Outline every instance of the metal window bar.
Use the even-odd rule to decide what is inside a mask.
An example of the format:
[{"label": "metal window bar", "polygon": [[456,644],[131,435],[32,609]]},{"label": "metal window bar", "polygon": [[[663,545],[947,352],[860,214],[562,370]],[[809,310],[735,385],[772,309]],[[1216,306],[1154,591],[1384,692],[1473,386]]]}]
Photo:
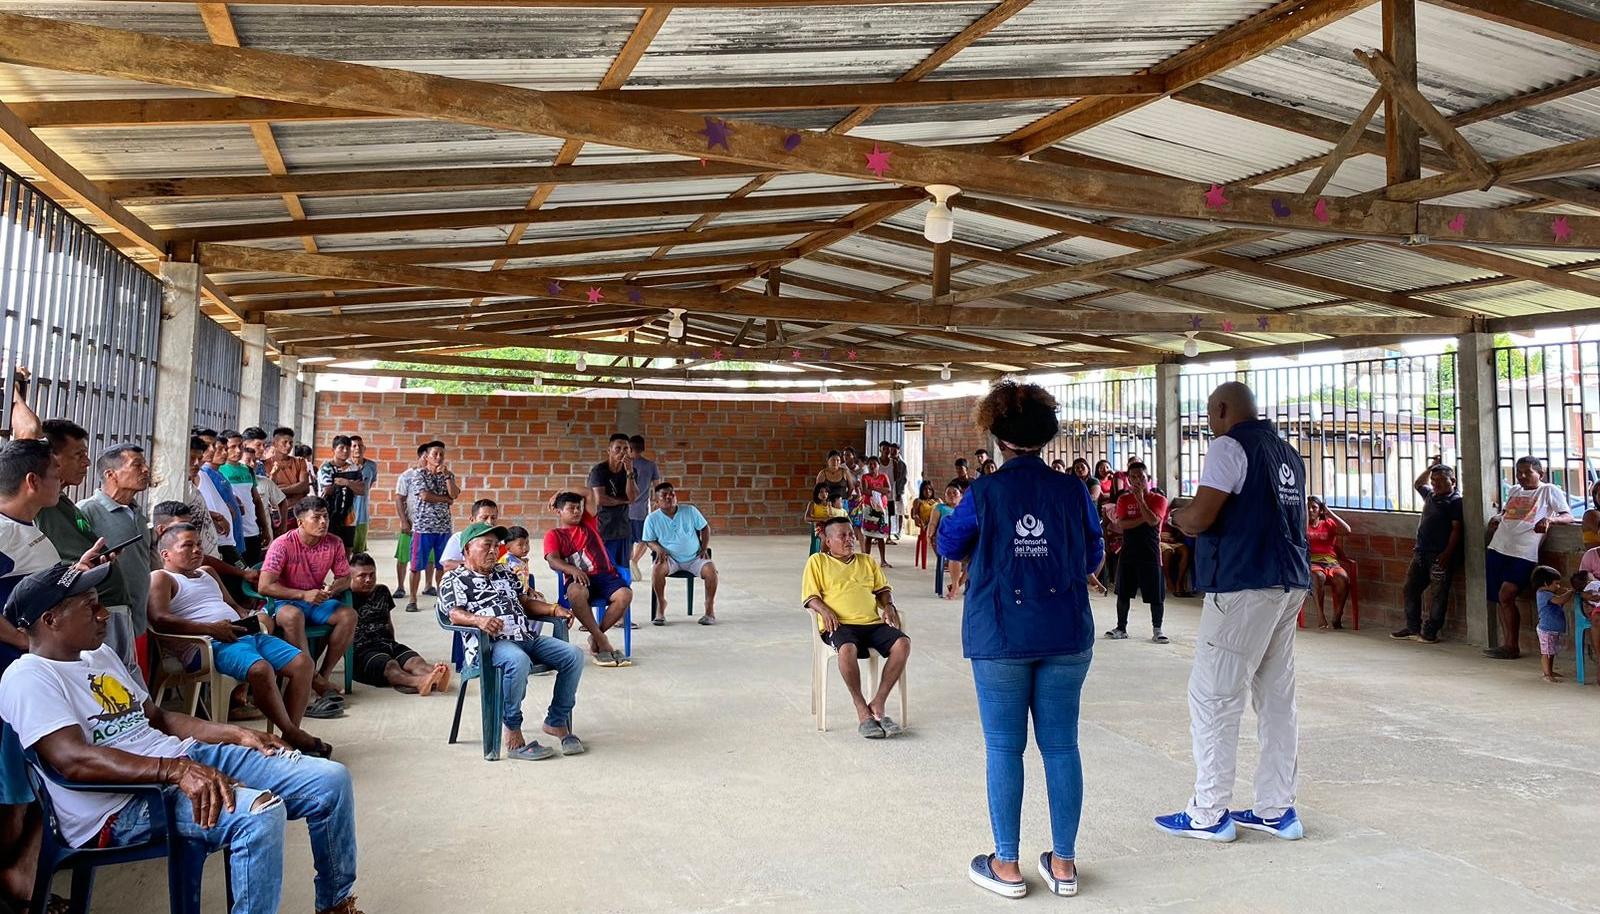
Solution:
[{"label": "metal window bar", "polygon": [[193,377],[193,424],[219,431],[226,429],[237,430],[243,365],[243,342],[206,316],[200,314]]},{"label": "metal window bar", "polygon": [[1253,389],[1262,418],[1271,420],[1285,439],[1300,452],[1307,465],[1308,493],[1324,499],[1330,506],[1381,511],[1419,512],[1423,503],[1411,484],[1437,453],[1452,467],[1457,463],[1457,401],[1455,353],[1437,355],[1397,356],[1331,363],[1184,374],[1180,376],[1181,453],[1181,493],[1189,496],[1195,492],[1211,436],[1205,408],[1210,392],[1219,384],[1237,379]]},{"label": "metal window bar", "polygon": [[[92,454],[111,443],[134,443],[149,449],[154,426],[153,396],[161,293],[159,280],[12,172],[0,166],[0,310],[4,323],[0,330],[0,385],[6,404],[11,398],[14,365],[26,365],[34,378],[29,400],[41,418],[69,418],[89,431]],[[9,409],[0,410],[0,431],[10,435]]]},{"label": "metal window bar", "polygon": [[1100,460],[1109,461],[1115,471],[1122,471],[1131,457],[1139,457],[1148,463],[1153,459],[1156,434],[1155,378],[1149,377],[1074,382],[1047,388],[1057,401],[1061,433],[1043,452],[1046,462],[1059,458],[1069,465],[1080,456],[1093,466]]},{"label": "metal window bar", "polygon": [[1590,491],[1600,477],[1600,354],[1600,341],[1575,341],[1558,343],[1500,347],[1492,350],[1495,373],[1495,425],[1501,495],[1514,483],[1514,461],[1525,456],[1538,457],[1543,465],[1543,480],[1561,486],[1574,513],[1580,514],[1591,504]]},{"label": "metal window bar", "polygon": [[279,404],[282,370],[278,364],[267,359],[263,365],[262,378],[262,387],[260,397],[261,408],[259,426],[270,433],[275,426],[279,425]]}]

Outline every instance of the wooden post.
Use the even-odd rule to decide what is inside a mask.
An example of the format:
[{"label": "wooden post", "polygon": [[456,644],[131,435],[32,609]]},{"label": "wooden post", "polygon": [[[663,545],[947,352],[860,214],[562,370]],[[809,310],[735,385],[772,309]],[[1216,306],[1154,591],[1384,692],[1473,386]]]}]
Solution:
[{"label": "wooden post", "polygon": [[[1420,134],[1418,125],[1391,93],[1385,104],[1386,159],[1388,183],[1392,184],[1419,179],[1421,166]],[[1416,86],[1417,77],[1416,24],[1414,0],[1382,0],[1382,19],[1385,53],[1408,85]]]}]

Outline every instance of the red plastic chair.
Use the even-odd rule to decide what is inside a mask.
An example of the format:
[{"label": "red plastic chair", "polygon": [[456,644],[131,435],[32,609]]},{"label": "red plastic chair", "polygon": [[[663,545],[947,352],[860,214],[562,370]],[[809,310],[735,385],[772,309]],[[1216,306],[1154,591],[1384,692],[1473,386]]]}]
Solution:
[{"label": "red plastic chair", "polygon": [[[1342,545],[1335,551],[1341,566],[1345,571],[1349,582],[1348,599],[1348,604],[1352,622],[1351,629],[1359,632],[1360,624],[1359,591],[1359,565],[1344,553]],[[1300,629],[1305,627],[1305,612],[1302,606],[1298,619],[1297,625]]]},{"label": "red plastic chair", "polygon": [[914,563],[923,570],[927,570],[928,536],[926,527],[920,527],[915,549],[916,549]]}]

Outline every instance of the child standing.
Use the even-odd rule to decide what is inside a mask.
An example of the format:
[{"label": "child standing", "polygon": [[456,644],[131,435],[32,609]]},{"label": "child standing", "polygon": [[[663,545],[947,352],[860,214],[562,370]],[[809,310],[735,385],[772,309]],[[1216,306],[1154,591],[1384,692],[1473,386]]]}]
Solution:
[{"label": "child standing", "polygon": [[807,523],[811,535],[810,554],[815,554],[820,551],[820,525],[830,518],[846,516],[846,512],[832,497],[832,486],[826,482],[819,482],[814,486],[812,498],[803,512],[803,520]]},{"label": "child standing", "polygon": [[[1561,580],[1559,571],[1548,566],[1537,566],[1531,576],[1531,584],[1536,590],[1536,602],[1538,614],[1537,632],[1545,681],[1554,682],[1561,678],[1554,672],[1554,660],[1561,648],[1562,636],[1567,629],[1566,606],[1576,592]],[[1572,581],[1575,587],[1579,582],[1579,576],[1587,579],[1587,573],[1579,571]]]},{"label": "child standing", "polygon": [[[936,542],[937,529],[940,522],[954,512],[962,499],[963,489],[953,481],[946,486],[944,502],[935,507],[933,522],[929,532],[929,542]],[[965,582],[963,563],[951,560],[946,562],[948,577],[944,599],[954,599],[956,594],[963,590]]]}]

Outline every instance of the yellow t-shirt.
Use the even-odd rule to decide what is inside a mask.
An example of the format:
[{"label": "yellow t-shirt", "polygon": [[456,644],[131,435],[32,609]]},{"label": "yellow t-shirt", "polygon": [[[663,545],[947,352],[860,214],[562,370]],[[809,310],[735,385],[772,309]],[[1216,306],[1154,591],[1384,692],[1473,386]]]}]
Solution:
[{"label": "yellow t-shirt", "polygon": [[810,520],[819,523],[833,517],[843,517],[848,516],[843,508],[836,508],[829,504],[820,504],[812,501],[808,506],[808,516]]},{"label": "yellow t-shirt", "polygon": [[[802,606],[814,597],[819,597],[835,612],[841,623],[857,625],[880,624],[875,594],[891,587],[879,564],[869,556],[857,553],[850,562],[843,562],[822,551],[810,556],[805,567],[802,580]],[[824,628],[818,618],[819,631]]]},{"label": "yellow t-shirt", "polygon": [[914,499],[912,513],[914,519],[919,527],[925,527],[930,524],[932,515],[937,502],[935,499]]}]

